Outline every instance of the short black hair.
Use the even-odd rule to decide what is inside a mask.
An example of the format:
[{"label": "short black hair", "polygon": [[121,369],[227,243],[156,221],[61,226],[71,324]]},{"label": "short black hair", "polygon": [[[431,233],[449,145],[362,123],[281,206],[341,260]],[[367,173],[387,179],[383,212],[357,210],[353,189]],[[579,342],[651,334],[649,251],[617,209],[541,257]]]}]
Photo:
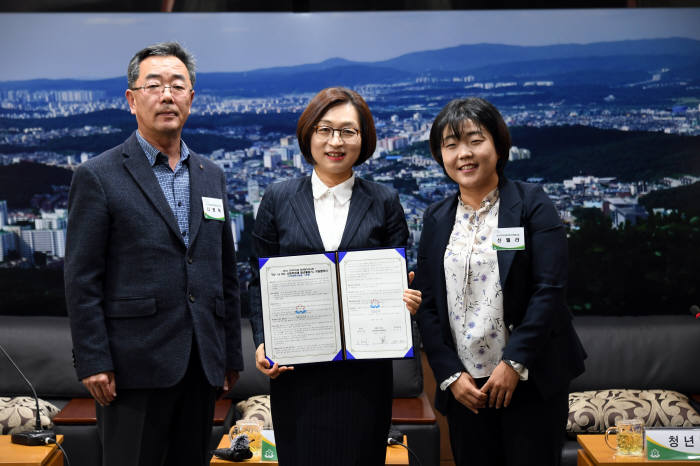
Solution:
[{"label": "short black hair", "polygon": [[496,169],[500,178],[503,174],[504,168],[508,161],[511,144],[511,137],[507,126],[502,116],[495,106],[484,99],[476,97],[469,97],[450,101],[441,111],[434,120],[430,133],[430,147],[433,158],[444,168],[442,156],[443,133],[445,128],[449,126],[456,138],[461,138],[462,125],[468,120],[472,122],[480,129],[485,128],[492,136],[498,159]]}]

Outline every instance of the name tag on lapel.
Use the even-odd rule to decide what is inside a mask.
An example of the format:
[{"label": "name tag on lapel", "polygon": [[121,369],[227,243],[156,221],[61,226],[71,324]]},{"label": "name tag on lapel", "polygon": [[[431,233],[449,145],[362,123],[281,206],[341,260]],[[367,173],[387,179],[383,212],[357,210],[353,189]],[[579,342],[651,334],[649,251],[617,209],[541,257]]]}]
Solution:
[{"label": "name tag on lapel", "polygon": [[524,227],[514,227],[512,228],[498,228],[493,235],[493,239],[492,246],[494,250],[524,250],[525,246]]},{"label": "name tag on lapel", "polygon": [[222,199],[206,197],[202,197],[203,209],[203,214],[205,219],[209,219],[223,221],[225,220],[225,216],[223,204]]}]

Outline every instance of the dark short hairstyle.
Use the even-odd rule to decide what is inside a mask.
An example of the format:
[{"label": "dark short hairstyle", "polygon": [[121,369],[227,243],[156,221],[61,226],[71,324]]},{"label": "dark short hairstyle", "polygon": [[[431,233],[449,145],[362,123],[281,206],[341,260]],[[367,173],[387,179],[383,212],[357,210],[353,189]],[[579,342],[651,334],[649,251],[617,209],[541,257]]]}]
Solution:
[{"label": "dark short hairstyle", "polygon": [[448,125],[456,137],[461,138],[462,125],[469,119],[480,129],[485,128],[492,136],[498,158],[496,170],[500,178],[508,161],[511,144],[511,137],[507,126],[500,112],[489,102],[484,99],[475,97],[460,99],[454,99],[447,104],[436,117],[430,130],[430,147],[433,158],[444,168],[442,156],[443,132]]},{"label": "dark short hairstyle", "polygon": [[300,149],[304,157],[309,164],[314,165],[315,163],[310,150],[310,142],[316,125],[330,108],[343,103],[351,103],[358,112],[360,122],[361,144],[361,150],[358,158],[353,166],[357,166],[363,163],[373,154],[376,147],[376,131],[372,115],[366,102],[357,92],[341,87],[331,87],[322,90],[314,96],[299,118],[296,133]]},{"label": "dark short hairstyle", "polygon": [[187,68],[192,87],[194,87],[196,78],[195,67],[195,58],[177,42],[162,42],[146,47],[135,54],[130,61],[128,67],[127,72],[128,88],[134,88],[140,72],[140,63],[147,58],[153,56],[173,56],[181,60]]}]

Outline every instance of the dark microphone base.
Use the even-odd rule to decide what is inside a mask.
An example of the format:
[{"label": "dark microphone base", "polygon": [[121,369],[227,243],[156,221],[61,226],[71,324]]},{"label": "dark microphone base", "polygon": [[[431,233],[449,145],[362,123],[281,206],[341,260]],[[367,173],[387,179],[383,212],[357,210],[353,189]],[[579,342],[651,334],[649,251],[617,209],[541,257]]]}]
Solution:
[{"label": "dark microphone base", "polygon": [[46,445],[50,439],[51,440],[56,441],[56,435],[53,431],[47,430],[31,430],[33,431],[28,431],[12,434],[11,441],[13,444],[17,444],[29,446],[33,446]]}]

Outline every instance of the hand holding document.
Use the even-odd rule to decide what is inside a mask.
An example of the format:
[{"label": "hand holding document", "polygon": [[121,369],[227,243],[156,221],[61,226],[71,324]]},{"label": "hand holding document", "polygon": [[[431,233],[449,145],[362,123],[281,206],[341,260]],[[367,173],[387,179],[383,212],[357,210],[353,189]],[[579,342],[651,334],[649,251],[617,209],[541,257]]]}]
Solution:
[{"label": "hand holding document", "polygon": [[[404,290],[403,296],[403,300],[408,310],[412,316],[416,314],[422,302],[422,295],[421,291],[409,288]],[[410,286],[415,276],[415,272],[411,271],[408,274],[408,285]]]},{"label": "hand holding document", "polygon": [[281,373],[291,370],[295,370],[293,366],[280,366],[276,363],[271,363],[269,359],[265,355],[264,343],[261,343],[256,350],[255,356],[256,358],[256,368],[261,372],[269,377],[273,379],[277,378]]},{"label": "hand holding document", "polygon": [[271,361],[280,365],[351,359],[400,358],[413,356],[411,322],[403,297],[407,284],[405,252],[402,248],[381,249],[265,258],[260,258],[260,273],[266,357]]}]

